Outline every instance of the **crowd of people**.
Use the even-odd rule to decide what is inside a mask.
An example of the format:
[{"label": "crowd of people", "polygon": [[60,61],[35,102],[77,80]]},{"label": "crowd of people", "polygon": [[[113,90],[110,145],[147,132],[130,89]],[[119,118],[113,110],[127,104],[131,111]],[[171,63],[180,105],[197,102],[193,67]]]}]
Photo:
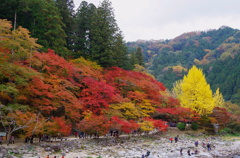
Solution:
[{"label": "crowd of people", "polygon": [[[207,151],[211,151],[213,146],[214,147],[216,146],[212,145],[207,141],[208,140],[205,141],[209,143],[205,143],[203,140],[202,145],[203,148],[209,150]],[[199,154],[199,150],[195,149],[196,150],[191,150],[189,147],[187,151],[188,156],[195,155]],[[199,141],[197,139],[194,143],[194,144],[197,149],[199,145]],[[177,143],[179,140],[179,135],[178,135],[175,137],[174,138],[175,143]],[[183,148],[180,148],[180,154],[182,157],[183,153]],[[171,143],[173,143],[173,139],[171,136],[169,139]]]},{"label": "crowd of people", "polygon": [[[199,142],[197,139],[194,143],[195,147],[195,149],[188,148],[187,151],[187,155],[189,156],[193,155],[197,155],[199,154],[199,150],[197,149],[199,146]],[[202,146],[203,148],[209,150],[207,151],[211,151],[214,146],[209,143],[208,143],[202,142]],[[169,139],[170,143],[173,143],[173,141],[176,143],[178,143],[179,139],[179,135],[177,135],[177,136],[173,138],[174,137],[170,137]],[[148,149],[147,153],[142,155],[142,158],[146,158],[150,156],[150,152]],[[180,156],[183,156],[183,149],[185,148],[180,148]],[[205,141],[207,142],[207,140]]]}]

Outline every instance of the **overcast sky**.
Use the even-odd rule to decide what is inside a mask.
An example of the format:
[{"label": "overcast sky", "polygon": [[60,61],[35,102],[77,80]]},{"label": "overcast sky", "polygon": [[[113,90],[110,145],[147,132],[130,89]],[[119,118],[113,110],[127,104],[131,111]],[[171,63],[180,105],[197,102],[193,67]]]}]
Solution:
[{"label": "overcast sky", "polygon": [[[240,29],[240,0],[110,0],[115,11],[114,12],[117,23],[119,27],[123,33],[125,41],[135,41],[140,39],[144,40],[148,40],[171,39],[180,35],[183,33],[194,31],[203,31],[211,29],[217,29],[223,25],[228,26],[234,28]],[[94,5],[98,6],[102,0],[84,0],[89,3],[93,3]],[[75,5],[76,9],[83,0],[74,0]]]}]

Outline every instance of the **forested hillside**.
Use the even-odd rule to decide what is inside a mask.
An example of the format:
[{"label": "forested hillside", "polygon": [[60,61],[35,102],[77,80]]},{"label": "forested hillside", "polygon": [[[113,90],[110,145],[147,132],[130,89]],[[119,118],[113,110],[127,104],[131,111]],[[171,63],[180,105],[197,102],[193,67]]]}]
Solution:
[{"label": "forested hillside", "polygon": [[240,79],[239,67],[240,63],[239,59],[240,45],[240,31],[226,26],[223,26],[216,30],[201,31],[185,33],[171,40],[140,41],[126,43],[130,51],[139,47],[142,48],[146,64],[147,70],[151,73],[169,89],[173,87],[174,82],[183,78],[183,75],[187,73],[189,69],[192,65],[196,65],[204,70],[207,80],[210,84],[213,90],[219,87],[226,100],[230,100],[236,103],[240,103],[240,97],[239,93],[240,87]]}]

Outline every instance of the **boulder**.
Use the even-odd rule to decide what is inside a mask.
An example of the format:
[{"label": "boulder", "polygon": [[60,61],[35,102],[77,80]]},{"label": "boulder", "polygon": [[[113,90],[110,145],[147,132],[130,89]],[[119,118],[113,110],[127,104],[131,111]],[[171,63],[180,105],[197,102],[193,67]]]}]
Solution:
[{"label": "boulder", "polygon": [[61,145],[59,144],[57,144],[50,147],[56,152],[61,150]]},{"label": "boulder", "polygon": [[52,151],[52,148],[51,147],[47,147],[46,146],[45,151]]}]

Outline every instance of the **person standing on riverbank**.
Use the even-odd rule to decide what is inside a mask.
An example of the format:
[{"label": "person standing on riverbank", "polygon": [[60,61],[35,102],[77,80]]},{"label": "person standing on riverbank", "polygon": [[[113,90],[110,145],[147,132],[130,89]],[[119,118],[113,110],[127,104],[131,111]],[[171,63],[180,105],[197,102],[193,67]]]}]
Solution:
[{"label": "person standing on riverbank", "polygon": [[180,156],[184,155],[183,154],[183,149],[181,147],[180,152]]},{"label": "person standing on riverbank", "polygon": [[190,155],[191,157],[191,152],[189,148],[187,152],[189,157]]},{"label": "person standing on riverbank", "polygon": [[175,143],[179,142],[178,141],[178,139],[179,135],[178,135],[173,139],[175,139]]},{"label": "person standing on riverbank", "polygon": [[209,142],[207,145],[208,152],[209,151],[211,150],[211,146]]},{"label": "person standing on riverbank", "polygon": [[195,141],[195,147],[198,147],[198,143],[199,145],[198,141],[199,140]]}]

